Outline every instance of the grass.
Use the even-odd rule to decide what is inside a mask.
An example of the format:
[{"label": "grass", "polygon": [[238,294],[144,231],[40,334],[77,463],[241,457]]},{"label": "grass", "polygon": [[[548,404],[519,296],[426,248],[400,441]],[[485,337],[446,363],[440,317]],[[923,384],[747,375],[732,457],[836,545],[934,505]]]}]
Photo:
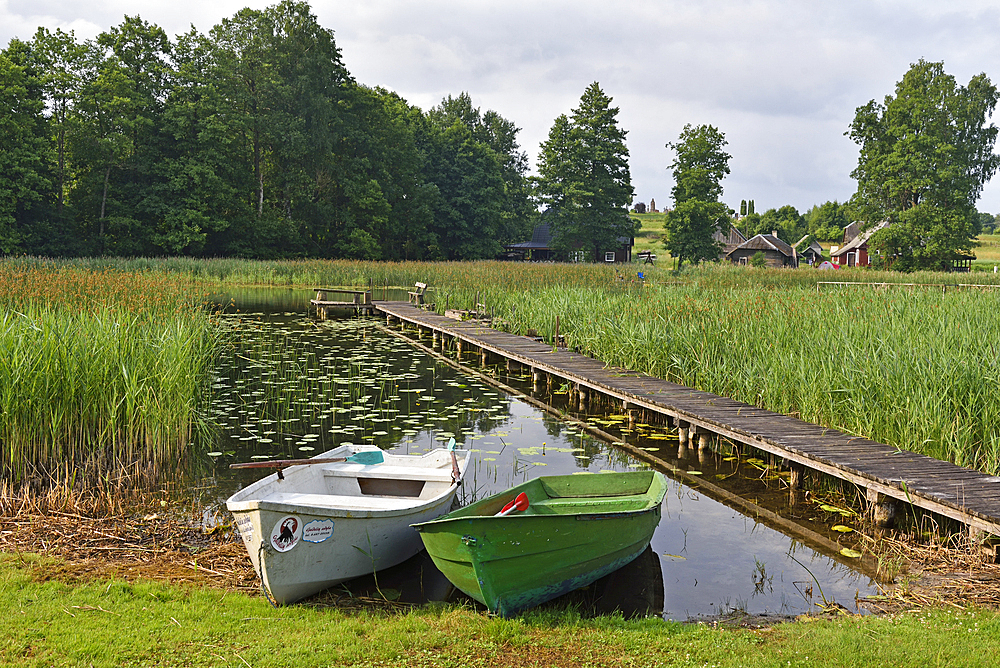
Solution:
[{"label": "grass", "polygon": [[104,478],[128,471],[155,478],[159,468],[178,464],[189,442],[215,341],[208,315],[192,300],[190,285],[161,274],[136,274],[113,271],[97,272],[74,268],[27,269],[0,264],[0,410],[0,469],[7,480],[17,482],[41,475],[71,481],[78,475]]},{"label": "grass", "polygon": [[664,228],[666,213],[648,213],[646,214],[629,214],[632,219],[640,222],[641,227],[635,236],[635,244],[633,248],[633,254],[646,250],[650,251],[664,259],[669,258],[669,253],[664,249],[663,243]]},{"label": "grass", "polygon": [[534,611],[512,620],[493,618],[459,606],[430,606],[402,612],[355,612],[299,606],[272,609],[263,598],[214,589],[102,580],[68,584],[46,578],[51,561],[34,555],[0,556],[0,664],[24,666],[77,665],[110,666],[174,665],[299,666],[497,667],[758,666],[991,666],[1000,658],[1000,616],[993,611],[925,610],[884,618],[839,617],[825,620],[806,620],[761,630],[725,630],[703,625],[683,625],[654,618],[634,620],[611,617],[585,619],[572,609]]}]

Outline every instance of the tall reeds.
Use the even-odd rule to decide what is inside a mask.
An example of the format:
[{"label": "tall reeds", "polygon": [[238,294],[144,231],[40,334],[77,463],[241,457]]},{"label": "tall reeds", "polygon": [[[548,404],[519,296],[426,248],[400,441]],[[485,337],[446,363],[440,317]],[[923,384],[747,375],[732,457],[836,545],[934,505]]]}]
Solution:
[{"label": "tall reeds", "polygon": [[155,478],[160,469],[178,464],[190,439],[198,403],[205,385],[215,339],[208,315],[195,303],[188,285],[165,276],[64,268],[23,269],[0,264],[0,460],[3,476],[15,482],[37,480],[69,482],[139,475]]}]

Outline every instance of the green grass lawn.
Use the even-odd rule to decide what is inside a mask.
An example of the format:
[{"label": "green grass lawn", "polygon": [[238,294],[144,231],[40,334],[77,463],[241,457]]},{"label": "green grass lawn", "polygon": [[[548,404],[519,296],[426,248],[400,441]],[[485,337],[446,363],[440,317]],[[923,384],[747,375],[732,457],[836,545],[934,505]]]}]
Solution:
[{"label": "green grass lawn", "polygon": [[669,253],[664,249],[662,237],[664,231],[665,213],[656,213],[654,214],[630,214],[631,218],[641,223],[641,229],[635,234],[635,244],[633,250],[633,256],[641,251],[648,250],[662,258],[669,258]]},{"label": "green grass lawn", "polygon": [[69,584],[46,578],[47,561],[34,555],[0,555],[0,666],[344,666],[540,668],[691,666],[745,667],[784,666],[993,666],[1000,660],[1000,615],[993,611],[926,609],[884,617],[835,616],[827,619],[806,618],[765,629],[726,629],[666,622],[658,618],[627,620],[618,617],[584,618],[572,609],[529,613],[507,621],[461,606],[431,606],[410,610],[358,612],[298,605],[272,609],[264,599],[218,589],[139,582],[98,580]]}]

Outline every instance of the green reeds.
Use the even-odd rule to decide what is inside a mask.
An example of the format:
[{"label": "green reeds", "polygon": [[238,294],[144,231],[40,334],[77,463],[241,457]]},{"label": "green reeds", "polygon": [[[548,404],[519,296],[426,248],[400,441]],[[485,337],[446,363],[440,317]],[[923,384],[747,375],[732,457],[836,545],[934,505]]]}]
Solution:
[{"label": "green reeds", "polygon": [[84,483],[87,479],[142,475],[154,478],[162,468],[178,464],[191,437],[198,401],[202,395],[215,341],[209,318],[186,294],[188,288],[157,280],[149,281],[115,272],[97,273],[78,270],[37,270],[28,275],[2,267],[0,281],[4,288],[0,303],[0,399],[0,469],[4,478],[17,482],[37,480]]}]

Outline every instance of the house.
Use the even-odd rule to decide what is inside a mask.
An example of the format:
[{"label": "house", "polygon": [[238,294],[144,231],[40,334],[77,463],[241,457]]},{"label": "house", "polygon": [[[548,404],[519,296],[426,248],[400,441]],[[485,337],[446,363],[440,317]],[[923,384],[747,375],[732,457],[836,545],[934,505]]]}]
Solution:
[{"label": "house", "polygon": [[[505,245],[505,257],[510,260],[529,261],[557,261],[561,260],[578,261],[583,257],[584,250],[570,251],[570,257],[559,257],[555,249],[553,235],[548,222],[543,222],[535,227],[530,241]],[[626,263],[631,262],[634,243],[634,237],[618,237],[618,244],[615,248],[603,251],[602,257],[594,258],[598,261],[612,263]]]},{"label": "house", "polygon": [[871,265],[868,243],[872,235],[877,231],[887,226],[890,222],[884,221],[867,230],[861,231],[858,223],[853,222],[844,229],[843,246],[831,248],[831,261],[836,265],[843,267],[859,266],[864,267]]},{"label": "house", "polygon": [[805,235],[793,246],[799,254],[802,259],[810,266],[814,265],[823,261],[822,255],[823,251],[819,243],[815,240],[807,246],[803,247],[805,241],[809,235]]},{"label": "house", "polygon": [[777,237],[777,231],[770,234],[759,234],[741,244],[724,256],[734,264],[750,264],[751,258],[759,252],[762,253],[768,267],[798,267],[798,254],[791,246]]},{"label": "house", "polygon": [[734,225],[730,224],[727,232],[725,233],[721,230],[716,231],[713,235],[713,240],[723,245],[722,251],[720,255],[720,259],[725,258],[728,253],[747,241],[745,235],[738,229]]}]

